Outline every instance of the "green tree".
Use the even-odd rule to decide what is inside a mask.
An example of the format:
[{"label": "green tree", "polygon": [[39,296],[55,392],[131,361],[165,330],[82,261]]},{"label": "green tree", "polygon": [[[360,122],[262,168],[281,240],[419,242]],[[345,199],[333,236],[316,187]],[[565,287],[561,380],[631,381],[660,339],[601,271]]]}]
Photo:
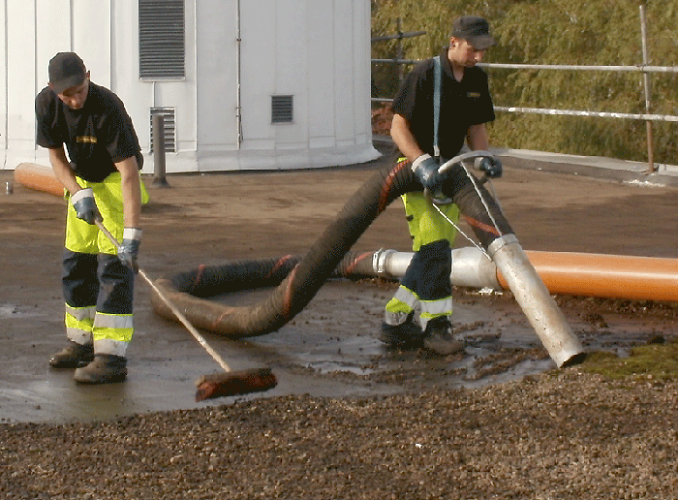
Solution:
[{"label": "green tree", "polygon": [[[453,19],[462,14],[481,14],[490,21],[499,44],[488,51],[484,62],[565,65],[630,66],[642,64],[642,43],[639,0],[501,0],[495,1],[373,0],[372,36],[395,33],[399,17],[402,31],[426,30],[425,36],[403,40],[404,59],[422,59],[430,57],[446,44]],[[630,113],[645,113],[643,77],[640,72],[581,71],[557,70],[515,70],[488,68],[495,105],[506,107],[523,107]],[[585,155],[595,155],[642,161],[647,159],[646,125],[644,121],[587,117],[552,116],[499,112],[497,121],[489,127],[493,144],[499,146]],[[646,0],[648,50],[651,66],[676,66],[678,62],[678,37],[675,27],[678,20],[678,0]],[[672,73],[652,73],[651,113],[678,115],[676,92],[678,76]],[[678,149],[674,142],[677,123],[654,121],[655,163],[678,164]],[[372,52],[374,58],[395,58],[396,42],[374,42]],[[397,86],[392,70],[385,78],[375,77],[377,85],[384,83],[382,96],[392,96]]]}]

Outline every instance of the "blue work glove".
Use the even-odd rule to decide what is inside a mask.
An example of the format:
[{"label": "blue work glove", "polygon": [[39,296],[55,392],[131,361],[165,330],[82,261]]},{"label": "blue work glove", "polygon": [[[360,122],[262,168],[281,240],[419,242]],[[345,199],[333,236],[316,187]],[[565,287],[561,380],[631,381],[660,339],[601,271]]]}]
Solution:
[{"label": "blue work glove", "polygon": [[484,157],[476,159],[476,166],[479,170],[483,172],[490,178],[498,178],[502,176],[503,172],[503,167],[502,163],[500,159],[492,156],[493,157]]},{"label": "blue work glove", "polygon": [[139,247],[141,242],[142,230],[135,228],[125,228],[123,234],[123,239],[117,250],[118,257],[125,266],[131,269],[136,273],[138,272],[138,268],[137,259],[139,251]]},{"label": "blue work glove", "polygon": [[76,212],[77,218],[81,219],[92,225],[95,223],[95,219],[101,221],[102,217],[96,205],[92,188],[86,188],[78,191],[71,196],[71,202]]},{"label": "blue work glove", "polygon": [[424,154],[415,159],[411,167],[417,179],[434,199],[442,197],[442,190],[443,178],[438,172],[439,165],[437,161],[428,154]]}]

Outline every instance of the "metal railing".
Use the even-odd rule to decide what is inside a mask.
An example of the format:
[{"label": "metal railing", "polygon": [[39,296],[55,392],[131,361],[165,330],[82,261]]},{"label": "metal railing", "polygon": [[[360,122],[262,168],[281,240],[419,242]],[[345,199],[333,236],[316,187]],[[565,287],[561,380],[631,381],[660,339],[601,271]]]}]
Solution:
[{"label": "metal railing", "polygon": [[[544,70],[593,71],[633,72],[644,74],[644,92],[646,113],[624,113],[560,109],[505,106],[494,106],[496,111],[512,113],[537,114],[559,116],[595,117],[617,119],[645,120],[647,125],[648,172],[655,172],[654,160],[653,131],[652,122],[656,121],[673,122],[678,122],[678,116],[651,113],[652,104],[649,74],[654,73],[678,73],[678,66],[648,66],[647,42],[645,6],[641,4],[640,9],[643,56],[643,64],[632,66],[561,65],[482,63],[478,64],[479,67],[488,68],[525,70],[529,69]],[[421,60],[394,58],[392,59],[371,59],[372,63],[388,63],[401,65],[413,65]],[[404,37],[395,35],[390,38],[384,37],[372,38],[373,41],[398,38],[399,53],[401,53],[400,40]],[[394,99],[384,98],[371,98],[371,102],[392,102]],[[415,32],[420,35],[426,32]]]}]

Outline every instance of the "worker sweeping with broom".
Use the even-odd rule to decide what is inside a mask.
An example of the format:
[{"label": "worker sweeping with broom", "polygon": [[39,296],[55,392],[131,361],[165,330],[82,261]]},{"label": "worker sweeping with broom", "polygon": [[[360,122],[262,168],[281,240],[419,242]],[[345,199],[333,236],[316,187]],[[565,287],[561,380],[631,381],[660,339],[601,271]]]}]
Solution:
[{"label": "worker sweeping with broom", "polygon": [[[62,275],[62,285],[65,302],[65,322],[68,344],[49,360],[53,368],[75,368],[74,381],[86,384],[101,384],[123,381],[127,374],[127,348],[133,336],[133,298],[135,269],[141,240],[140,213],[142,198],[148,199],[140,178],[143,159],[136,132],[121,100],[111,91],[90,81],[90,75],[80,57],[72,52],[59,52],[49,62],[49,85],[38,94],[35,101],[37,124],[36,144],[48,149],[50,162],[57,178],[65,187],[68,205]],[[121,243],[117,248],[97,227],[96,222],[101,222]]]},{"label": "worker sweeping with broom", "polygon": [[84,384],[100,384],[124,381],[127,374],[126,352],[133,335],[133,298],[135,274],[139,274],[223,369],[223,373],[201,377],[197,382],[196,401],[272,389],[278,382],[269,368],[233,371],[137,264],[137,259],[141,240],[140,217],[141,204],[149,200],[139,175],[143,159],[135,130],[122,102],[113,92],[90,81],[90,75],[80,57],[71,51],[55,54],[49,64],[49,85],[36,97],[37,143],[49,150],[49,158],[57,178],[65,186],[69,200],[62,281],[66,312],[65,321],[68,344],[49,360],[53,368],[75,368],[74,380]]}]

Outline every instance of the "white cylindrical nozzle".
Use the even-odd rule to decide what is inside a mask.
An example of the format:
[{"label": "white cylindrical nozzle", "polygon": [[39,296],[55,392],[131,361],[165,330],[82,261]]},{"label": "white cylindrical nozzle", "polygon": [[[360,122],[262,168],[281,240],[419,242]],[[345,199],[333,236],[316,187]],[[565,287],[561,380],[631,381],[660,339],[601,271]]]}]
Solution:
[{"label": "white cylindrical nozzle", "polygon": [[[490,288],[498,291],[502,288],[497,276],[496,266],[483,252],[471,247],[451,249],[452,265],[450,279],[452,284],[462,286],[476,288]],[[400,252],[391,249],[376,251],[373,256],[373,268],[377,275],[387,275],[398,278],[404,275],[414,255],[414,252]]]},{"label": "white cylindrical nozzle", "polygon": [[[452,264],[451,281],[454,285],[498,290],[502,288],[497,275],[497,269],[501,272],[503,278],[549,354],[559,367],[577,363],[583,360],[585,353],[579,341],[572,331],[544,283],[522,249],[515,236],[511,234],[495,240],[488,249],[492,258],[491,262],[483,252],[471,247],[452,250]],[[389,275],[395,277],[403,277],[414,255],[410,252],[398,252],[394,250],[380,250],[373,255],[373,267],[377,275]]]},{"label": "white cylindrical nozzle", "polygon": [[559,367],[565,366],[581,362],[585,356],[585,352],[581,344],[567,323],[563,315],[538,274],[530,262],[514,235],[510,234],[500,237],[489,246],[488,250],[499,270],[507,282],[511,291],[549,354]]}]

